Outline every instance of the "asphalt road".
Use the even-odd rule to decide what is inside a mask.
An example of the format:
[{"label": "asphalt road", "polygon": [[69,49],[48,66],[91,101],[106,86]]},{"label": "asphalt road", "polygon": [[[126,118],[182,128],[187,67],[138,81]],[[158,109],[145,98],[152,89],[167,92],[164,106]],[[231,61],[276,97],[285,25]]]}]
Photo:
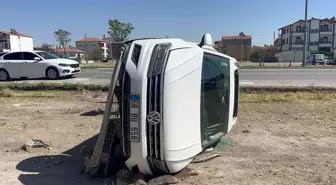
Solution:
[{"label": "asphalt road", "polygon": [[[240,69],[240,85],[243,86],[313,86],[325,86],[336,87],[336,69]],[[83,69],[82,73],[71,79],[65,79],[54,81],[53,82],[81,83],[88,84],[94,84],[105,85],[109,83],[111,78],[113,69]],[[23,80],[13,81],[18,83],[25,82],[32,83],[42,81],[47,82],[51,82],[48,80],[42,80],[29,80],[21,81]]]}]

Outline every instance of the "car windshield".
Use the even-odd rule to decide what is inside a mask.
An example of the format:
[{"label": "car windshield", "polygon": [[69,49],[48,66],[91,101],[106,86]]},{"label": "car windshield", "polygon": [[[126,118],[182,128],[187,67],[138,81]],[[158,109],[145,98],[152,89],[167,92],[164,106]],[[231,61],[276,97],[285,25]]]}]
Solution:
[{"label": "car windshield", "polygon": [[50,53],[46,52],[36,52],[36,54],[37,54],[44,58],[45,59],[57,59],[58,57]]}]

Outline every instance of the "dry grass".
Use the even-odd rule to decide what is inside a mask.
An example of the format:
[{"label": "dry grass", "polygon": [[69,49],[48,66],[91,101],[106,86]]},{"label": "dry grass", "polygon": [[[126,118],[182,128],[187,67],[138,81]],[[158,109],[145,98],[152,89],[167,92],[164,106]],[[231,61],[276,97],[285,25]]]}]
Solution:
[{"label": "dry grass", "polygon": [[288,66],[288,64],[287,63],[284,67],[282,63],[280,66],[259,66],[258,64],[256,65],[243,65],[238,68],[243,69],[336,69],[336,66],[334,65],[330,65],[322,66],[324,65],[316,66],[308,66],[304,67],[300,66]]}]

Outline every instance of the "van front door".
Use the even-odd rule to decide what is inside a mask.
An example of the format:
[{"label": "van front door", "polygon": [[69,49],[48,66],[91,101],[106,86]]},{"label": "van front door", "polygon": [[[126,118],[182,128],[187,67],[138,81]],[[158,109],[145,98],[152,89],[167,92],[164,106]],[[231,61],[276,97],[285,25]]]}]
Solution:
[{"label": "van front door", "polygon": [[227,132],[228,128],[229,119],[230,95],[230,71],[229,60],[230,59],[206,53],[205,53],[203,58],[202,71],[201,99],[201,132],[202,146],[205,147],[212,144],[222,137]]}]

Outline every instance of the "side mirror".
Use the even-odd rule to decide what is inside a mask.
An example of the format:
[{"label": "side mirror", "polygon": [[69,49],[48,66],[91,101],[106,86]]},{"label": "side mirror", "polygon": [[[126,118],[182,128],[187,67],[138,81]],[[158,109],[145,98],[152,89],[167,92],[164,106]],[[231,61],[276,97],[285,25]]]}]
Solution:
[{"label": "side mirror", "polygon": [[40,61],[42,59],[38,57],[34,57],[35,62],[36,61]]}]

